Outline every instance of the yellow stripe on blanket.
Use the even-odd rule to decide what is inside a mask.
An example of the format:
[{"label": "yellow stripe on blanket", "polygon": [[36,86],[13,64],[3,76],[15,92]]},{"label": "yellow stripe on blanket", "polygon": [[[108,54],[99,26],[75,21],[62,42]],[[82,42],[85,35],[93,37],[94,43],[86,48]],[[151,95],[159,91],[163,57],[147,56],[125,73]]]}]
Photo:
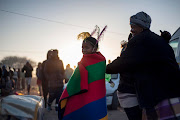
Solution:
[{"label": "yellow stripe on blanket", "polygon": [[107,114],[104,118],[98,120],[108,120],[108,116]]},{"label": "yellow stripe on blanket", "polygon": [[65,99],[61,101],[61,109],[64,108],[67,102],[67,99]]}]

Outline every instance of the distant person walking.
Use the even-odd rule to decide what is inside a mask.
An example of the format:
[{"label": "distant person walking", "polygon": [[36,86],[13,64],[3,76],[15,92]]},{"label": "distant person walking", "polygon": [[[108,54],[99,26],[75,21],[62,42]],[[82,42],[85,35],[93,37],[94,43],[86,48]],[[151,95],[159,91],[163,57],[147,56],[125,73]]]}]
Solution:
[{"label": "distant person walking", "polygon": [[41,78],[42,83],[42,87],[43,95],[45,103],[45,107],[46,109],[47,101],[47,96],[49,91],[48,86],[48,81],[45,76],[45,74],[46,74],[44,70],[46,62],[51,58],[52,54],[52,50],[49,50],[47,53],[47,59],[43,61],[42,66],[41,64],[42,69],[40,70],[41,74],[40,72],[42,79]]},{"label": "distant person walking", "polygon": [[64,66],[62,60],[60,60],[58,54],[58,50],[53,50],[51,56],[46,62],[44,68],[44,72],[45,78],[48,82],[49,97],[48,102],[48,111],[52,110],[51,106],[53,101],[54,101],[55,98],[56,100],[56,107],[55,107],[57,111],[58,103],[59,99],[62,93],[63,89],[64,71],[65,73],[64,68]]},{"label": "distant person walking", "polygon": [[23,70],[21,68],[20,72],[21,84],[21,89],[24,90],[25,88],[25,73],[21,71]]},{"label": "distant person walking", "polygon": [[73,73],[73,70],[70,66],[70,64],[67,64],[65,71],[65,82],[67,83],[68,82],[70,78]]},{"label": "distant person walking", "polygon": [[20,75],[21,71],[19,67],[17,73],[18,78],[17,83],[17,89],[21,89],[21,76]]},{"label": "distant person walking", "polygon": [[27,90],[29,96],[30,93],[31,84],[32,74],[33,68],[29,62],[28,60],[22,69],[23,73],[25,70],[25,78],[27,86]]},{"label": "distant person walking", "polygon": [[41,76],[42,63],[41,64],[39,61],[38,66],[36,70],[37,82],[37,83],[39,91],[39,94],[41,97],[42,93],[42,74]]},{"label": "distant person walking", "polygon": [[17,68],[13,68],[14,72],[13,70],[13,78],[15,82],[15,86],[13,87],[15,87],[15,91],[16,91],[18,87],[17,88],[18,84],[18,73],[16,69]]}]

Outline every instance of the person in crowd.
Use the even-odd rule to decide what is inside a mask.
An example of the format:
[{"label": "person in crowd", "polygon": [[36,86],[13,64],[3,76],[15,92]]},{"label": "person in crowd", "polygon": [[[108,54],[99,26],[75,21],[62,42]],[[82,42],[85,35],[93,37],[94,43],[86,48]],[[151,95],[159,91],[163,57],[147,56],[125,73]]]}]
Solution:
[{"label": "person in crowd", "polygon": [[17,90],[18,82],[18,74],[15,67],[14,69],[13,67],[13,79],[15,83],[15,90]]},{"label": "person in crowd", "polygon": [[26,89],[25,88],[25,74],[22,70],[21,68],[20,70],[20,74],[21,82],[22,90]]},{"label": "person in crowd", "polygon": [[17,82],[18,80],[17,85],[17,89],[21,89],[21,74],[20,76],[21,72],[20,68],[18,68],[17,75],[18,77]]},{"label": "person in crowd", "polygon": [[150,30],[151,19],[149,15],[144,12],[140,12],[130,17],[130,21],[131,31],[133,38],[129,41],[126,49],[121,55],[121,56],[114,60],[111,64],[107,65],[106,72],[109,73],[119,73],[128,72],[133,74],[132,79],[134,83],[138,100],[139,106],[144,109],[145,109],[147,118],[149,120],[157,120],[158,116],[154,108],[157,104],[166,99],[170,98],[179,97],[180,95],[180,89],[179,85],[180,73],[179,67],[176,61],[174,53],[172,48],[166,43],[162,37],[154,33]]},{"label": "person in crowd", "polygon": [[[118,87],[117,94],[119,102],[121,106],[122,107],[123,107],[126,114],[129,120],[141,120],[142,118],[142,110],[139,106],[136,94],[136,92],[133,79],[133,74],[130,72],[121,72],[120,77],[120,81]],[[122,48],[121,52],[120,57],[121,55],[126,49],[128,42],[124,41],[122,41],[121,44],[121,50]],[[130,32],[128,39],[129,42],[132,38],[132,34]]]},{"label": "person in crowd", "polygon": [[[122,40],[121,43],[121,51],[120,56],[122,52],[125,51],[125,50],[127,46],[128,42],[124,40]],[[128,38],[130,39],[128,39],[129,41],[132,36],[132,33],[131,35],[130,33]]]},{"label": "person in crowd", "polygon": [[[111,74],[109,74],[105,73],[105,80],[113,85],[115,84],[111,81]],[[111,60],[108,60],[108,64],[112,63],[111,62]]]},{"label": "person in crowd", "polygon": [[22,72],[26,71],[25,72],[25,78],[27,86],[27,90],[29,96],[30,93],[31,85],[32,74],[33,68],[29,62],[28,60],[22,69]]},{"label": "person in crowd", "polygon": [[2,68],[0,66],[0,80],[2,76]]},{"label": "person in crowd", "polygon": [[3,65],[2,68],[2,72],[1,83],[2,87],[5,87],[6,86],[7,78],[9,75],[8,71],[7,70],[5,65]]},{"label": "person in crowd", "polygon": [[58,103],[58,101],[62,93],[64,84],[63,85],[64,75],[64,66],[62,60],[60,60],[58,54],[58,50],[53,50],[51,55],[50,59],[47,60],[44,67],[45,78],[48,82],[49,97],[48,102],[48,109],[49,111],[52,110],[51,106],[53,101],[54,101],[55,98],[56,100],[56,107],[55,107],[57,111]]},{"label": "person in crowd", "polygon": [[14,93],[13,89],[14,91],[14,85],[12,77],[10,77],[10,72],[8,72],[5,65],[3,65],[2,69],[2,73],[1,86],[0,85],[1,89],[1,96],[5,96],[13,94]]},{"label": "person in crowd", "polygon": [[[106,98],[105,95],[106,94],[105,87],[105,73],[106,61],[104,56],[99,52],[97,52],[98,46],[98,42],[95,38],[90,36],[91,35],[85,32],[86,33],[82,33],[79,35],[86,34],[88,35],[82,35],[88,37],[83,38],[82,47],[83,58],[82,58],[70,79],[65,90],[64,91],[60,99],[59,108],[59,118],[60,120],[64,119],[81,120],[87,120],[85,119],[91,120],[108,119],[107,116]],[[77,114],[72,114],[75,113]]]},{"label": "person in crowd", "polygon": [[52,54],[52,50],[49,50],[47,53],[47,58],[44,62],[43,60],[42,66],[42,70],[41,68],[40,72],[42,79],[41,78],[42,83],[42,87],[43,95],[45,103],[45,109],[47,105],[47,96],[49,91],[48,88],[48,81],[45,77],[45,73],[46,74],[44,70],[46,62],[51,58]]},{"label": "person in crowd", "polygon": [[42,62],[41,64],[39,61],[38,66],[36,69],[37,83],[39,91],[39,94],[41,97],[42,93],[42,87],[41,89],[42,84],[42,80],[40,79],[42,79],[41,74],[41,72],[40,72],[42,68]]},{"label": "person in crowd", "polygon": [[73,69],[69,66],[71,65],[69,64],[66,65],[65,74],[65,83],[67,83],[68,82],[70,78],[73,73]]}]

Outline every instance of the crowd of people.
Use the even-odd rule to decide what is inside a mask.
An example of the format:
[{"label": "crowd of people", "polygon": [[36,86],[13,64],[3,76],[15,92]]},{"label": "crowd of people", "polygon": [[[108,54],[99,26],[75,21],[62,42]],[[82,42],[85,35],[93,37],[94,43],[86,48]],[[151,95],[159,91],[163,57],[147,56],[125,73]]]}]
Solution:
[{"label": "crowd of people", "polygon": [[[105,96],[106,96],[105,83],[105,75],[114,74],[120,74],[120,81],[117,94],[121,107],[123,107],[126,114],[129,120],[142,120],[143,109],[147,120],[158,120],[158,115],[155,109],[156,105],[164,100],[177,97],[180,97],[180,89],[179,85],[180,75],[180,70],[175,58],[173,50],[168,43],[171,38],[171,34],[166,31],[161,32],[160,36],[150,30],[151,22],[151,18],[146,12],[140,12],[130,17],[130,22],[131,32],[128,37],[128,41],[121,42],[121,47],[122,49],[119,57],[111,62],[106,66],[105,58],[98,50],[100,38],[107,26],[102,31],[96,39],[93,35],[98,28],[97,28],[90,34],[86,32],[81,33],[78,37],[83,39],[82,46],[82,52],[83,56],[74,72],[69,63],[64,70],[63,62],[58,55],[58,50],[54,49],[48,51],[46,60],[39,64],[36,70],[37,82],[40,95],[43,95],[45,102],[45,107],[47,107],[48,111],[52,110],[51,106],[53,101],[56,100],[56,111],[58,111],[58,116],[60,120],[66,120],[70,119],[75,120],[84,120],[107,119],[107,112]],[[21,78],[26,78],[28,95],[30,93],[32,73],[33,69],[28,61],[21,71],[19,68],[17,72],[16,69],[7,71],[4,65],[0,73],[1,77],[1,86],[2,90],[11,90],[7,93],[10,94],[13,89],[25,89],[23,79]],[[64,83],[68,83],[66,88],[64,89]],[[108,77],[108,81],[110,81],[110,77]],[[24,77],[22,77],[24,72],[25,73]],[[8,89],[10,85],[11,89]],[[48,94],[50,98],[47,98]]]},{"label": "crowd of people", "polygon": [[6,96],[12,94],[16,94],[16,91],[20,90],[24,90],[25,88],[25,74],[20,68],[16,69],[17,68],[8,67],[4,65],[3,64],[2,69],[0,66],[0,80],[1,96]]}]

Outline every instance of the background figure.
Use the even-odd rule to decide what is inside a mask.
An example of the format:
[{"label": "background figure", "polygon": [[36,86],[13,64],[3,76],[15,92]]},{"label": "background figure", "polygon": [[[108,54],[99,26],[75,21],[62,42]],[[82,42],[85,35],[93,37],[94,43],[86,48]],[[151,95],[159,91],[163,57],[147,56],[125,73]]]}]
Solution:
[{"label": "background figure", "polygon": [[70,78],[73,73],[73,70],[70,66],[70,64],[67,64],[65,71],[65,83],[67,83],[68,82]]},{"label": "background figure", "polygon": [[25,87],[25,74],[22,70],[21,68],[20,73],[21,83],[21,87],[24,91]]},{"label": "background figure", "polygon": [[38,66],[36,70],[37,82],[37,83],[40,96],[42,95],[42,87],[41,89],[42,84],[42,80],[40,79],[42,79],[41,74],[41,72],[40,72],[42,68],[42,65],[39,61]]},{"label": "background figure", "polygon": [[54,50],[50,53],[52,53],[50,58],[46,61],[44,68],[44,72],[45,78],[48,82],[49,97],[48,102],[48,109],[49,111],[52,110],[51,105],[55,98],[56,100],[56,109],[57,111],[58,103],[59,99],[62,93],[63,87],[64,73],[64,71],[65,73],[64,68],[62,60],[59,59],[58,54],[58,50]]},{"label": "background figure", "polygon": [[[126,48],[128,43],[126,43],[128,42],[124,40],[122,41],[121,42],[121,51],[120,56],[122,52],[125,51]],[[129,34],[129,38],[131,38],[132,37],[132,34]],[[131,39],[127,39],[129,40]],[[131,36],[131,37],[130,37],[130,36]]]},{"label": "background figure", "polygon": [[0,66],[0,79],[1,81],[2,73],[2,68]]},{"label": "background figure", "polygon": [[[137,98],[136,93],[136,92],[133,79],[133,74],[130,72],[121,72],[120,75],[120,81],[118,87],[117,94],[119,102],[122,108],[124,108],[124,110],[129,120],[141,120],[142,118],[142,109],[139,107]],[[120,56],[125,51],[128,44],[124,39],[121,43],[121,52]],[[107,69],[117,69],[114,63],[108,65]],[[132,34],[129,34],[128,41],[131,40],[132,36]],[[107,72],[113,74],[113,73],[115,74],[116,72],[108,70]]]},{"label": "background figure", "polygon": [[4,96],[10,95],[13,94],[14,86],[13,80],[11,75],[11,80],[10,77],[10,71],[9,73],[6,69],[6,67],[7,66],[3,65],[2,70],[2,78],[0,82],[2,83],[0,84],[1,90],[1,95]]},{"label": "background figure", "polygon": [[32,73],[33,69],[30,63],[28,62],[27,62],[22,69],[22,72],[26,71],[25,72],[25,78],[27,86],[27,90],[29,96],[30,93],[31,83],[32,76]]},{"label": "background figure", "polygon": [[6,84],[8,78],[6,78],[10,75],[9,74],[7,70],[5,65],[2,66],[2,71],[1,84],[2,88],[5,88]]},{"label": "background figure", "polygon": [[14,88],[15,86],[15,92],[17,89],[18,78],[18,74],[16,69],[14,68],[13,67],[14,72],[13,70],[13,78],[15,83]]},{"label": "background figure", "polygon": [[[105,73],[105,80],[110,83],[111,83],[112,86],[114,86],[114,84],[111,80],[111,74],[109,74]],[[108,60],[108,64],[112,63],[111,62],[111,60]]]},{"label": "background figure", "polygon": [[48,59],[49,60],[50,59],[52,54],[52,50],[49,50],[47,53],[47,60],[43,61],[42,65],[42,69],[40,71],[41,73],[39,74],[43,75],[40,77],[42,77],[41,81],[42,79],[42,85],[43,95],[45,103],[45,107],[46,109],[47,101],[47,96],[49,91],[48,88],[48,81],[45,77],[45,73],[46,74],[44,70],[45,66],[45,65]]},{"label": "background figure", "polygon": [[18,78],[17,81],[17,89],[21,89],[21,74],[20,76],[21,72],[20,68],[19,67],[17,73]]}]

